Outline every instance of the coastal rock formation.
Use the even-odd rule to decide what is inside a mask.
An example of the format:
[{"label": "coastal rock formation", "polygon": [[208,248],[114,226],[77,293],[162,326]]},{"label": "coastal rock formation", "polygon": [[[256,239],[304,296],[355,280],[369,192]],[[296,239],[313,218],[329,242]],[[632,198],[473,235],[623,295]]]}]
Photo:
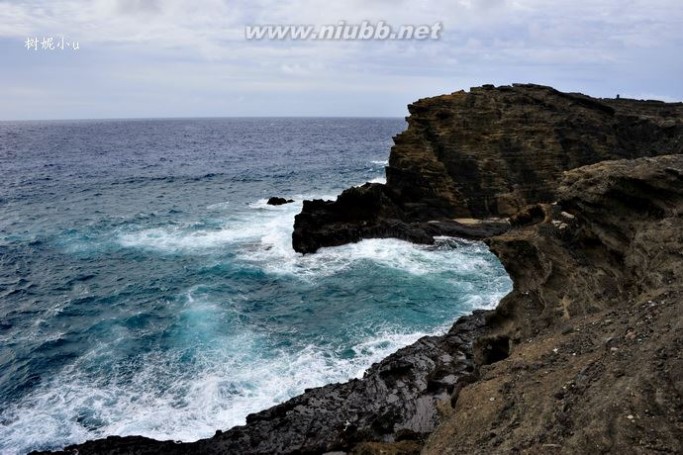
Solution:
[{"label": "coastal rock formation", "polygon": [[470,222],[446,219],[410,221],[398,205],[391,199],[392,193],[387,191],[385,185],[368,183],[362,186],[346,189],[334,202],[320,200],[304,201],[302,212],[296,218],[292,241],[298,252],[313,253],[321,246],[335,246],[359,241],[365,238],[397,238],[417,243],[432,244],[435,236],[442,235],[473,239],[479,239],[502,233],[509,229],[509,223],[505,220],[492,219]]},{"label": "coastal rock formation", "polygon": [[[161,442],[139,437],[112,437],[65,448],[63,454],[317,454],[331,452],[359,455],[398,454],[683,453],[683,172],[681,104],[619,100],[596,100],[580,95],[566,95],[545,87],[526,85],[495,89],[487,87],[421,101],[412,106],[408,131],[398,136],[389,161],[387,185],[370,184],[345,191],[336,201],[307,201],[297,218],[293,242],[303,252],[369,237],[397,237],[425,243],[440,232],[484,238],[514,280],[514,289],[496,309],[461,318],[445,336],[427,337],[372,366],[361,379],[314,389],[270,409],[248,416],[246,424],[193,443]],[[512,216],[483,223],[468,218]]]},{"label": "coastal rock formation", "polygon": [[683,281],[683,154],[650,158],[604,162],[566,172],[557,192],[557,203],[533,206],[513,220],[511,231],[487,240],[514,280],[514,289],[494,311],[481,311],[460,319],[445,336],[424,338],[373,366],[362,379],[316,388],[271,409],[248,416],[246,425],[218,433],[212,438],[192,443],[160,442],[138,437],[112,437],[66,448],[63,454],[317,454],[329,452],[376,455],[382,453],[406,454],[585,453],[681,453],[683,445]]},{"label": "coastal rock formation", "polygon": [[[312,201],[304,204],[301,214],[296,217],[292,245],[297,252],[310,253],[321,247],[351,242],[370,237],[394,237],[413,241],[428,242],[432,232],[423,232],[421,222],[438,221],[452,223],[453,219],[482,219],[511,216],[530,204],[555,200],[557,185],[563,171],[602,161],[683,152],[683,104],[621,99],[596,99],[580,94],[563,93],[549,87],[529,84],[497,87],[488,86],[420,100],[409,106],[408,129],[395,137],[386,172],[387,184],[351,189],[335,202]],[[434,235],[447,235],[434,228]],[[492,232],[485,232],[479,238],[489,236]]]},{"label": "coastal rock formation", "polygon": [[286,204],[294,202],[292,199],[287,199],[280,197],[271,197],[267,200],[267,204],[270,205],[277,206]]},{"label": "coastal rock formation", "polygon": [[[479,380],[460,393],[456,407],[428,440],[423,455],[514,453],[683,453],[683,315],[683,243],[683,154],[633,160],[609,161],[568,171],[558,188],[558,203],[542,207],[547,218],[486,241],[514,279],[514,289],[487,318],[486,333],[476,341],[475,356],[479,361]],[[489,354],[499,352],[497,359]]]}]

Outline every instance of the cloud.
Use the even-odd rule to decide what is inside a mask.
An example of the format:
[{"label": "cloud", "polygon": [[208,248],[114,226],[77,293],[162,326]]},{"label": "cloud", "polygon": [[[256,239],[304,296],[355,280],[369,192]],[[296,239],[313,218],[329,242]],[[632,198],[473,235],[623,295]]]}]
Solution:
[{"label": "cloud", "polygon": [[[394,94],[401,106],[417,97],[463,88],[463,84],[500,83],[531,81],[558,85],[562,89],[585,91],[602,96],[616,89],[633,93],[655,92],[672,98],[683,97],[679,54],[683,44],[683,13],[678,0],[456,0],[448,2],[433,0],[342,0],[323,4],[318,0],[208,0],[192,2],[181,0],[32,0],[0,1],[0,47],[5,59],[0,80],[10,91],[26,82],[28,71],[43,67],[45,56],[20,53],[25,37],[63,35],[80,42],[82,51],[79,58],[70,58],[68,63],[51,69],[56,84],[76,74],[89,74],[89,79],[80,82],[79,89],[94,98],[102,85],[116,89],[125,100],[130,92],[131,110],[135,110],[139,100],[155,86],[166,88],[179,102],[200,90],[227,93],[299,93],[307,88],[326,93],[338,90],[340,99],[357,96],[362,89],[364,107],[370,92]],[[245,41],[244,26],[252,24],[335,24],[343,20],[349,24],[382,20],[392,25],[443,23],[444,30],[440,40],[390,42]],[[24,108],[17,106],[0,107],[0,117],[7,117]],[[57,98],[63,99],[65,91],[77,100],[81,95],[65,85]],[[298,104],[304,114],[318,107]],[[387,99],[377,94],[377,103]]]},{"label": "cloud", "polygon": [[[91,45],[137,45],[140,51],[166,49],[183,50],[189,54],[209,59],[228,58],[242,48],[258,53],[267,46],[257,46],[244,40],[244,26],[250,24],[305,24],[320,25],[382,20],[394,25],[443,23],[445,28],[444,39],[458,48],[460,39],[477,40],[490,50],[512,47],[566,49],[581,47],[613,51],[625,46],[646,47],[659,45],[664,40],[681,40],[683,13],[677,0],[609,0],[599,1],[577,0],[557,0],[550,5],[544,0],[459,0],[448,2],[429,0],[348,0],[331,2],[321,8],[319,0],[266,0],[240,1],[206,0],[199,2],[176,0],[98,0],[89,1],[69,0],[41,1],[27,0],[11,2],[0,2],[1,36],[19,38],[35,34],[64,33]],[[310,54],[332,47],[351,47],[350,43],[326,43],[295,42],[288,45],[312,50]],[[270,49],[282,50],[282,43],[270,42]],[[361,53],[364,48],[355,46]],[[434,43],[424,43],[424,48]]]}]

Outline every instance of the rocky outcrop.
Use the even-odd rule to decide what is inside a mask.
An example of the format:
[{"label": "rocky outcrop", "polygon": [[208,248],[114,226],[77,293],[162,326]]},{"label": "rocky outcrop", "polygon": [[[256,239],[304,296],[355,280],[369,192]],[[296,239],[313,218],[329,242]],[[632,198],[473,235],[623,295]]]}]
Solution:
[{"label": "rocky outcrop", "polygon": [[295,202],[291,199],[287,199],[280,197],[271,197],[267,200],[267,204],[270,205],[277,206]]},{"label": "rocky outcrop", "polygon": [[[595,99],[584,95],[563,93],[548,87],[527,84],[495,88],[488,86],[422,100],[410,105],[407,130],[395,137],[386,171],[387,183],[367,190],[352,189],[353,208],[347,200],[332,202],[315,201],[305,204],[301,213],[295,220],[293,246],[296,251],[310,253],[323,246],[330,246],[370,237],[393,237],[424,242],[431,233],[421,231],[419,222],[441,221],[465,218],[483,219],[511,216],[530,204],[555,200],[558,183],[563,171],[602,161],[683,152],[683,104],[621,99]],[[482,237],[492,234],[484,231]]]},{"label": "rocky outcrop", "polygon": [[[514,291],[501,302],[495,314],[507,321],[519,321],[513,338],[521,339],[539,328],[580,315],[589,315],[645,292],[671,287],[683,273],[683,257],[677,247],[683,245],[683,155],[670,155],[648,159],[609,161],[568,171],[558,188],[558,201],[554,204],[541,206],[547,216],[542,223],[526,227],[522,226],[506,234],[486,240],[490,248],[502,260],[515,284]],[[515,315],[523,307],[524,315]]]},{"label": "rocky outcrop", "polygon": [[402,210],[391,198],[384,185],[369,183],[359,187],[354,187],[344,191],[334,202],[320,200],[304,201],[302,212],[297,215],[292,239],[297,251],[304,253],[313,253],[321,246],[335,246],[359,241],[365,238],[396,238],[422,244],[432,244],[435,236],[442,235],[473,239],[479,239],[502,233],[510,229],[507,220],[491,219],[467,223],[463,220],[444,219],[411,221]]},{"label": "rocky outcrop", "polygon": [[479,361],[479,380],[462,391],[450,415],[429,439],[422,454],[563,453],[683,453],[683,283],[680,279],[683,274],[683,155],[603,162],[567,172],[557,190],[558,202],[541,206],[546,218],[487,240],[514,280],[514,289],[487,318],[486,333],[476,341],[475,356]]}]

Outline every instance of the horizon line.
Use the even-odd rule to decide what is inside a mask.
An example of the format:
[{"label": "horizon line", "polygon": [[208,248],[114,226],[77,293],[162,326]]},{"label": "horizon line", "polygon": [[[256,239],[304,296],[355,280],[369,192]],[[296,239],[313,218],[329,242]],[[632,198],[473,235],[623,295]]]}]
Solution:
[{"label": "horizon line", "polygon": [[39,122],[97,121],[138,121],[161,120],[203,120],[238,119],[405,119],[405,116],[373,116],[369,115],[365,116],[339,115],[322,115],[318,116],[310,115],[290,115],[272,116],[246,115],[244,116],[186,116],[150,117],[102,117],[80,118],[76,117],[58,118],[13,119],[0,119],[0,123]]}]

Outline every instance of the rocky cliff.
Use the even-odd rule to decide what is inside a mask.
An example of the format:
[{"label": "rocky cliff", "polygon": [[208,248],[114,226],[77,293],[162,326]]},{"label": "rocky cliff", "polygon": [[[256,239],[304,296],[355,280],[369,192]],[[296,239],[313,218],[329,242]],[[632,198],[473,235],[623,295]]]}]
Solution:
[{"label": "rocky cliff", "polygon": [[[511,216],[529,204],[554,200],[562,171],[607,160],[652,156],[683,151],[683,104],[621,99],[596,99],[580,94],[563,93],[548,87],[529,84],[502,87],[486,86],[421,100],[409,106],[408,129],[395,137],[386,171],[387,185],[370,185],[345,191],[335,202],[307,201],[295,221],[293,244],[295,250],[305,253],[315,252],[319,247],[337,245],[371,237],[394,237],[428,244],[434,235],[458,235],[482,239],[506,228],[491,218]],[[470,218],[489,219],[484,225],[461,222]]]},{"label": "rocky cliff", "polygon": [[[484,88],[421,101],[412,107],[408,130],[397,138],[390,159],[387,186],[371,185],[346,191],[336,202],[314,201],[305,205],[293,237],[310,252],[321,246],[374,237],[395,236],[425,243],[439,232],[484,238],[514,280],[514,289],[495,310],[461,318],[445,336],[424,338],[373,366],[362,379],[313,389],[283,404],[248,417],[246,424],[194,443],[161,442],[139,437],[113,437],[66,448],[62,453],[97,454],[316,454],[329,452],[361,454],[632,453],[683,453],[683,226],[683,138],[681,105],[623,100],[595,100],[579,95],[566,95],[544,87],[526,85],[500,89]],[[477,140],[488,159],[498,161],[484,180],[484,163],[463,164],[475,157]],[[606,161],[602,159],[638,156],[637,145],[647,158]],[[486,224],[461,218],[499,216]],[[468,104],[480,120],[470,120]],[[487,120],[484,112],[500,112]],[[521,145],[506,150],[505,144]]]},{"label": "rocky cliff", "polygon": [[683,155],[631,160],[609,161],[566,172],[556,192],[558,202],[539,206],[545,215],[543,221],[515,228],[506,234],[486,240],[514,279],[514,289],[488,317],[485,332],[476,342],[478,381],[462,390],[449,416],[430,437],[422,453],[426,455],[516,453],[639,453],[679,453],[683,452],[683,212]]}]

